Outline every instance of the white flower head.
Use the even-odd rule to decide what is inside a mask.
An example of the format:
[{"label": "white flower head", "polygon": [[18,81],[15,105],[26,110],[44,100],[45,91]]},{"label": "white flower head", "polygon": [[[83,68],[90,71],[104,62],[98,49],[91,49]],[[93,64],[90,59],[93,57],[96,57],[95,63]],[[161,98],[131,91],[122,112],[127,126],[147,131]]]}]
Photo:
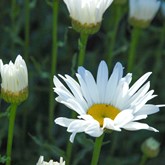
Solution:
[{"label": "white flower head", "polygon": [[[69,11],[71,19],[72,19],[72,25],[74,29],[80,32],[81,31],[85,29],[92,29],[97,32],[100,27],[100,23],[101,25],[103,15],[107,8],[109,7],[113,0],[64,0],[65,3]],[[92,33],[91,31],[90,33]]]},{"label": "white flower head", "polygon": [[151,127],[144,123],[137,122],[137,120],[144,119],[149,115],[155,113],[159,111],[159,106],[150,104],[145,104],[157,95],[153,95],[154,91],[152,89],[149,92],[150,82],[145,83],[151,72],[145,74],[140,78],[130,87],[130,85],[132,78],[132,74],[130,73],[123,77],[123,68],[120,62],[116,63],[116,64],[110,77],[108,77],[108,68],[105,62],[101,61],[98,69],[96,81],[91,73],[83,67],[79,67],[77,75],[78,83],[72,78],[68,75],[63,76],[59,75],[65,82],[68,87],[67,89],[55,75],[54,78],[54,82],[55,86],[54,90],[57,95],[56,101],[60,102],[68,107],[78,113],[78,119],[69,119],[64,117],[60,117],[55,119],[55,123],[67,128],[67,131],[71,133],[70,141],[73,142],[75,135],[80,132],[85,132],[85,133],[94,137],[98,137],[102,135],[105,130],[110,130],[121,131],[122,128],[128,130],[136,130],[145,129],[157,132],[155,128]]},{"label": "white flower head", "polygon": [[25,100],[26,97],[27,99],[28,91],[27,93],[28,83],[28,75],[26,63],[20,55],[18,55],[14,63],[11,61],[10,60],[9,64],[3,64],[2,60],[0,60],[0,70],[2,82],[1,85],[1,89],[2,97],[8,102],[12,101],[13,102],[17,101],[20,102],[20,100]]},{"label": "white flower head", "polygon": [[43,155],[42,157],[41,155],[36,165],[65,165],[65,160],[64,162],[62,157],[60,157],[60,162],[56,162],[58,161],[54,162],[53,160],[48,161],[50,162],[45,162],[44,159]]},{"label": "white flower head", "polygon": [[148,26],[158,11],[161,3],[160,0],[129,0],[129,19],[131,24],[135,26],[139,26],[144,27],[144,28]]}]

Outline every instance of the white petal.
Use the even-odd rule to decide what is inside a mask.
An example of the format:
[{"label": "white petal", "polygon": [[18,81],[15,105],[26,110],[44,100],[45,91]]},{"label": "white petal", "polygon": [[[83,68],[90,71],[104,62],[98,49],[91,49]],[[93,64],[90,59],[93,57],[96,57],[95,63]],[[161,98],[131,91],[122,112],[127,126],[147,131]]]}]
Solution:
[{"label": "white petal", "polygon": [[113,123],[115,122],[109,118],[104,118],[103,129],[105,128],[108,129],[117,131],[121,131],[121,129]]},{"label": "white petal", "polygon": [[74,141],[75,135],[76,137],[77,132],[73,132],[70,137],[70,139],[69,139],[72,144]]},{"label": "white petal", "polygon": [[89,121],[82,120],[78,119],[76,119],[72,122],[71,122],[67,130],[69,132],[84,132],[87,127],[88,127],[89,123]]},{"label": "white petal", "polygon": [[[73,99],[69,99],[66,101],[60,101],[60,102],[69,108],[73,110],[79,114],[80,115],[82,115],[86,113],[82,106],[75,100]],[[58,101],[59,101],[59,99],[55,99]]]},{"label": "white petal", "polygon": [[89,134],[90,136],[97,137],[101,136],[103,133],[103,129],[100,128],[100,126],[99,122],[98,122],[95,120],[93,120],[85,130],[85,133]]},{"label": "white petal", "polygon": [[150,86],[150,82],[148,82],[142,86],[135,94],[131,96],[127,102],[125,102],[125,108],[127,108],[131,106],[129,105],[133,106],[136,105],[139,100],[143,97],[145,96],[148,91]]},{"label": "white petal", "polygon": [[90,96],[90,97],[94,103],[99,103],[99,95],[97,86],[93,76],[88,70],[84,70],[83,67],[79,67],[78,72],[84,80],[89,94]]},{"label": "white petal", "polygon": [[145,74],[140,78],[136,81],[130,89],[129,91],[129,95],[132,96],[140,87],[148,78],[151,74],[153,72],[149,72]]},{"label": "white petal", "polygon": [[142,119],[146,119],[147,117],[147,115],[137,115],[139,116],[135,116],[133,120],[134,121],[141,120]]},{"label": "white petal", "polygon": [[91,98],[89,93],[88,88],[82,76],[81,78],[81,75],[77,74],[76,74],[77,77],[81,87],[81,92],[82,92],[84,97],[88,104],[88,106],[90,106],[94,103],[93,102]]},{"label": "white petal", "polygon": [[136,104],[135,111],[133,112],[138,112],[147,102],[157,96],[158,95],[151,95],[155,92],[152,90],[150,91],[144,96],[140,99],[139,100]]},{"label": "white petal", "polygon": [[93,117],[90,115],[79,115],[78,118],[80,119],[89,120],[93,120]]},{"label": "white petal", "polygon": [[161,107],[165,107],[165,104],[160,104],[162,105],[155,105],[160,108]]},{"label": "white petal", "polygon": [[127,130],[134,131],[144,129],[156,132],[158,132],[158,130],[154,129],[156,128],[151,127],[148,125],[143,123],[135,122],[131,122],[127,124],[122,127]]},{"label": "white petal", "polygon": [[71,124],[70,123],[74,121],[76,119],[69,119],[64,117],[60,117],[54,120],[55,123],[64,127],[67,127]]},{"label": "white petal", "polygon": [[97,82],[98,90],[100,98],[100,103],[104,103],[105,92],[108,79],[108,68],[105,62],[103,61],[101,61],[98,69],[97,76]]},{"label": "white petal", "polygon": [[118,62],[118,64],[117,62],[110,77],[107,84],[106,89],[105,98],[105,102],[109,104],[113,104],[113,102],[112,102],[114,94],[116,91],[117,86],[120,79],[122,78],[123,74],[123,68],[121,64],[121,63]]},{"label": "white petal", "polygon": [[127,109],[129,110],[124,110],[119,113],[114,120],[114,124],[120,127],[131,121],[134,117],[132,113],[134,111]]},{"label": "white petal", "polygon": [[156,106],[155,105],[147,104],[148,105],[144,105],[139,111],[134,114],[135,115],[141,115],[145,114],[148,115],[153,114],[159,111],[159,108]]}]

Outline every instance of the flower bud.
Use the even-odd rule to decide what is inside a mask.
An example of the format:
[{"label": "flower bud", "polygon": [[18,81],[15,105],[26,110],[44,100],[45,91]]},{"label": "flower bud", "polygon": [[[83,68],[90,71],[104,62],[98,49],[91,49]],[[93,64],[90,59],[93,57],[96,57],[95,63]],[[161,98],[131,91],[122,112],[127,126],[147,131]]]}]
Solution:
[{"label": "flower bud", "polygon": [[100,28],[100,27],[102,20],[103,15],[107,8],[109,7],[113,0],[64,0],[65,4],[66,4],[70,14],[70,16],[72,20],[72,26],[77,32],[89,34],[93,34],[97,32]]},{"label": "flower bud", "polygon": [[141,28],[145,28],[149,26],[150,24],[150,23],[156,14],[160,6],[161,2],[158,0],[129,0],[129,23],[133,26]]},{"label": "flower bud", "polygon": [[160,147],[160,143],[153,138],[151,138],[153,137],[149,138],[142,143],[141,149],[144,154],[149,158],[153,158],[157,156],[159,152]]},{"label": "flower bud", "polygon": [[42,156],[41,155],[36,165],[65,165],[65,160],[64,162],[62,157],[60,157],[60,162],[55,162],[52,160],[51,160],[48,162],[46,162],[44,161],[44,157]]},{"label": "flower bud", "polygon": [[27,67],[25,62],[20,55],[18,55],[14,64],[11,60],[9,63],[10,64],[3,64],[2,60],[0,60],[0,70],[2,82],[1,85],[1,96],[6,102],[19,104],[20,103],[27,99],[28,95],[28,76]]}]

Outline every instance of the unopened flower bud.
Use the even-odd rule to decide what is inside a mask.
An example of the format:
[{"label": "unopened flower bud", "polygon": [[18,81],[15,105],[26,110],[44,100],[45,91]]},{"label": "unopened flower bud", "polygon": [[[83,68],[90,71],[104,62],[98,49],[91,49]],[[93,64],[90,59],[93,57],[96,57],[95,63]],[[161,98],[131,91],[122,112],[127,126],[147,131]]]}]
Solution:
[{"label": "unopened flower bud", "polygon": [[60,157],[60,162],[55,162],[52,160],[51,160],[48,162],[46,162],[44,161],[44,157],[42,156],[41,155],[36,165],[65,165],[65,160],[64,162],[62,157]]},{"label": "unopened flower bud", "polygon": [[133,26],[141,28],[145,28],[149,26],[152,20],[156,14],[160,6],[161,2],[158,0],[129,0],[129,23]]},{"label": "unopened flower bud", "polygon": [[2,60],[0,60],[0,70],[2,82],[1,85],[1,96],[6,102],[19,104],[20,103],[27,99],[28,95],[28,76],[27,67],[25,62],[20,55],[18,55],[14,63],[11,61],[10,60],[9,64],[3,64]]},{"label": "unopened flower bud", "polygon": [[153,138],[151,138],[153,137],[149,138],[142,143],[141,149],[144,154],[149,158],[153,158],[157,156],[159,152],[160,147],[160,143]]},{"label": "unopened flower bud", "polygon": [[107,8],[109,7],[113,0],[64,0],[65,4],[66,4],[70,14],[70,16],[72,20],[72,26],[77,32],[89,34],[93,34],[97,32],[100,28],[100,27],[102,20],[103,15]]}]

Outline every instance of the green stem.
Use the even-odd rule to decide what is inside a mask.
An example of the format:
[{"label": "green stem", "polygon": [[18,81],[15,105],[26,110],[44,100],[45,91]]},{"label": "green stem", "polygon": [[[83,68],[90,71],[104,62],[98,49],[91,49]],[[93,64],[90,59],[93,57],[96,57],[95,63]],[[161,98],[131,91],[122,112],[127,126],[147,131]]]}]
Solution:
[{"label": "green stem", "polygon": [[30,29],[29,31],[30,27],[30,18],[29,20],[30,14],[30,6],[29,8],[30,4],[29,6],[29,0],[25,0],[25,46],[24,51],[25,55],[24,53],[25,57],[25,61],[28,62],[28,55],[29,51],[28,53],[29,49],[29,35]]},{"label": "green stem", "polygon": [[137,45],[140,35],[140,29],[136,27],[134,27],[132,31],[131,37],[131,41],[130,46],[128,60],[128,69],[127,67],[128,72],[132,71],[134,64],[136,51]]},{"label": "green stem", "polygon": [[148,158],[147,157],[144,153],[141,159],[140,164],[141,165],[145,165]]},{"label": "green stem", "polygon": [[[79,51],[78,62],[78,66],[82,66],[84,63],[86,49],[88,38],[88,34],[81,33],[80,35],[79,44],[78,42],[79,46]],[[66,156],[67,158],[66,165],[69,165],[70,163],[71,156],[73,147],[73,143],[72,143],[68,140],[66,151]],[[76,112],[72,111],[72,115],[71,113],[72,118],[76,118]]]},{"label": "green stem", "polygon": [[153,83],[155,86],[157,79],[158,75],[161,69],[163,62],[162,63],[162,58],[164,47],[165,39],[164,35],[165,37],[165,23],[163,23],[162,31],[161,31],[160,35],[160,39],[159,43],[160,43],[156,53],[155,54],[155,63],[153,72],[154,74]]},{"label": "green stem", "polygon": [[91,165],[97,165],[98,163],[99,158],[101,149],[102,143],[104,136],[104,135],[103,133],[100,137],[96,138],[94,146],[94,149],[92,158]]},{"label": "green stem", "polygon": [[57,49],[58,45],[57,36],[57,28],[58,16],[58,12],[59,0],[53,0],[53,24],[52,29],[53,27],[52,36],[52,48],[51,67],[50,83],[49,100],[49,128],[48,132],[49,134],[49,138],[51,139],[54,120],[54,105],[55,105],[53,89],[53,76],[54,76],[56,72],[57,58]]},{"label": "green stem", "polygon": [[[11,21],[11,25],[13,33],[17,33],[15,31],[15,26],[17,25],[15,25],[16,11],[16,0],[12,0],[11,5],[11,15],[10,13]],[[11,43],[12,41],[11,46],[11,51],[14,52],[15,47],[14,42],[12,37]]]},{"label": "green stem", "polygon": [[[24,9],[25,7],[25,20],[24,33],[25,37],[24,46],[24,55],[26,63],[28,66],[29,54],[29,38],[30,34],[29,36],[30,32],[30,7],[29,0],[25,0]],[[26,108],[23,114],[23,118],[22,131],[22,149],[26,148],[25,147],[26,141],[25,137],[27,124],[28,112],[28,111]]]},{"label": "green stem", "polygon": [[118,27],[121,17],[121,5],[115,5],[115,9],[114,7],[115,13],[115,22],[112,24],[114,24],[113,26],[114,28],[111,36],[109,40],[107,41],[109,42],[108,44],[109,46],[108,45],[109,50],[108,48],[107,58],[107,62],[110,69],[112,62],[113,52],[115,45],[116,38]]},{"label": "green stem", "polygon": [[82,66],[84,63],[85,56],[87,43],[88,37],[89,35],[84,33],[80,33],[79,48],[78,64],[78,66]]},{"label": "green stem", "polygon": [[8,133],[7,148],[7,157],[9,158],[6,163],[6,165],[10,165],[11,163],[11,153],[12,149],[13,135],[15,121],[17,106],[17,104],[12,104],[11,106],[9,120],[9,126]]},{"label": "green stem", "polygon": [[72,144],[69,140],[67,144],[66,155],[66,165],[70,165],[71,154],[72,152],[73,146],[73,142]]}]

